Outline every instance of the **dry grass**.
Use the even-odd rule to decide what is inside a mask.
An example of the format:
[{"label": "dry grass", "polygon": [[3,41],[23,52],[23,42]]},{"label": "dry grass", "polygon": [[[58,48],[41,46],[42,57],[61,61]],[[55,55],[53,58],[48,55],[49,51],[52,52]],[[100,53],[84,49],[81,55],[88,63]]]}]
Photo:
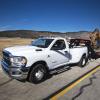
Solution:
[{"label": "dry grass", "polygon": [[8,47],[16,45],[23,45],[30,44],[32,40],[33,39],[29,39],[19,38],[0,38],[0,60],[1,58],[2,50],[7,47]]}]

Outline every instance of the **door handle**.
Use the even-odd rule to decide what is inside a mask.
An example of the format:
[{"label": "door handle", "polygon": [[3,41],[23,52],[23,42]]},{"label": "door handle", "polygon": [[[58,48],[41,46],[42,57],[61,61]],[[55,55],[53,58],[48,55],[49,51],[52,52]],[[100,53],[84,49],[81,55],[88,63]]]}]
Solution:
[{"label": "door handle", "polygon": [[68,53],[68,51],[65,51],[63,52]]}]

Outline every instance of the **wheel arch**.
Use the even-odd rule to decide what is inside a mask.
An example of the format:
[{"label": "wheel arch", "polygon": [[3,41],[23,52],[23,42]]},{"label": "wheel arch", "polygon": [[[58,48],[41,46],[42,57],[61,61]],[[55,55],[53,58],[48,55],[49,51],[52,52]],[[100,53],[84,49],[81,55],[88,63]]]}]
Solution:
[{"label": "wheel arch", "polygon": [[31,71],[35,65],[39,64],[43,64],[45,67],[48,73],[49,69],[49,68],[46,62],[42,60],[41,60],[39,61],[38,61],[32,64],[32,65],[29,70],[27,78],[28,79]]}]

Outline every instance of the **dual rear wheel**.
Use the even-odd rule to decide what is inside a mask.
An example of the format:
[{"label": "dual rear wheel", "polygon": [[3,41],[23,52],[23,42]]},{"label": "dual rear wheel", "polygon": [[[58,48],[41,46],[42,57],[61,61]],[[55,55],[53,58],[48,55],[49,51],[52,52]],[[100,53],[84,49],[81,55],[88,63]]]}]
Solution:
[{"label": "dual rear wheel", "polygon": [[78,64],[79,67],[84,67],[88,61],[88,57],[87,59],[86,55],[83,55],[79,63]]}]

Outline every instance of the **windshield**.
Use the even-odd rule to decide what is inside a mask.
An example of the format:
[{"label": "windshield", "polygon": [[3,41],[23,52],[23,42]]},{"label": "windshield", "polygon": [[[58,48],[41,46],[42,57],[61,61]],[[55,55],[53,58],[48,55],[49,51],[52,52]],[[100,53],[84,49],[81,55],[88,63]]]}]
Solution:
[{"label": "windshield", "polygon": [[42,48],[46,48],[50,45],[53,40],[54,39],[35,39],[37,40],[33,41],[31,45],[34,46],[41,47]]}]

